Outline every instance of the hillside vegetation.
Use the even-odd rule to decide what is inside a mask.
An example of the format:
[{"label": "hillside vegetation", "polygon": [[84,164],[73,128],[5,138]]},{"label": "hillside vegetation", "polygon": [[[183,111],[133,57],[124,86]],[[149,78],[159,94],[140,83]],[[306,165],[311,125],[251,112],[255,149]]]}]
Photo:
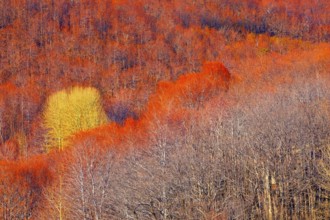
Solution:
[{"label": "hillside vegetation", "polygon": [[180,1],[116,0],[0,0],[0,219],[8,220],[17,219],[60,219],[206,219],[330,219],[330,3],[326,0],[293,0],[281,1],[259,0],[186,0]]}]

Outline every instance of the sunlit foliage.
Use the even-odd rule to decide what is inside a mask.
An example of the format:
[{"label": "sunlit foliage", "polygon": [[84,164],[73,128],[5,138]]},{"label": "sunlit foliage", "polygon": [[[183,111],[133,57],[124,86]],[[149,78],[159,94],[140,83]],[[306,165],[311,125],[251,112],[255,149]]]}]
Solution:
[{"label": "sunlit foliage", "polygon": [[100,95],[96,89],[88,87],[87,88],[79,87],[73,87],[75,88],[60,91],[50,96],[47,102],[44,114],[44,124],[47,129],[46,144],[48,148],[56,148],[61,149],[68,144],[68,138],[77,131],[81,131],[96,127],[107,122],[107,118],[101,104]]}]

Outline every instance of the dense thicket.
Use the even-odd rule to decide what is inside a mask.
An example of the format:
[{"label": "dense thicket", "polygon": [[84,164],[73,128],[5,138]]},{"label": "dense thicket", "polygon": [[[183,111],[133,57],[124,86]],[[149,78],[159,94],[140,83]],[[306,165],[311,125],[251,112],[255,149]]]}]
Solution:
[{"label": "dense thicket", "polygon": [[[1,126],[1,142],[12,139],[15,133],[20,132],[28,139],[27,151],[32,153],[40,150],[34,148],[39,144],[42,131],[35,131],[35,135],[31,136],[32,130],[37,129],[38,125],[32,125],[34,121],[38,120],[45,100],[52,93],[73,85],[86,85],[95,87],[101,91],[104,98],[104,105],[109,117],[120,124],[128,116],[138,117],[159,80],[174,80],[182,74],[200,70],[201,65],[206,61],[220,60],[226,64],[235,56],[250,48],[244,46],[231,47],[233,42],[244,41],[249,33],[264,33],[274,38],[261,40],[257,39],[250,46],[258,49],[260,53],[274,52],[285,53],[288,45],[278,37],[286,36],[296,39],[307,39],[315,41],[329,41],[329,5],[327,0],[302,2],[298,1],[197,1],[99,1],[94,0],[68,1],[1,0],[0,5],[0,41],[1,45],[0,74],[1,89],[9,90],[10,96],[0,98],[8,102],[5,106],[3,116],[8,118]],[[275,46],[266,45],[271,41],[276,42]],[[14,112],[18,112],[14,117],[10,114]]]},{"label": "dense thicket", "polygon": [[[330,44],[330,7],[327,0],[300,1],[296,0],[280,1],[254,0],[243,1],[209,0],[182,1],[114,0],[8,0],[0,0],[0,219],[264,219],[329,219],[330,173]],[[104,109],[109,123],[89,130],[77,129],[70,133],[66,148],[46,152],[49,145],[49,133],[52,123],[44,123],[51,98],[72,88],[94,88],[100,92],[93,108]],[[74,102],[78,106],[87,100],[88,95],[81,91]],[[58,113],[55,105],[54,112],[62,117],[52,117],[61,125],[68,121],[63,113]],[[74,110],[74,125],[81,125],[83,115]],[[67,98],[62,103],[68,111],[72,106]]]}]

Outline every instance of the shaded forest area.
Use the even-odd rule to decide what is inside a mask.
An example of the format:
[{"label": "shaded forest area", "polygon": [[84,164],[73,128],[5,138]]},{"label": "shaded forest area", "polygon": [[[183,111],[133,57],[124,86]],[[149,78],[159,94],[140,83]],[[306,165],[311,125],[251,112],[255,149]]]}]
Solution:
[{"label": "shaded forest area", "polygon": [[242,1],[234,0],[155,1],[141,0],[0,0],[0,219],[223,219],[330,219],[330,4],[327,0],[287,1],[253,0]]}]

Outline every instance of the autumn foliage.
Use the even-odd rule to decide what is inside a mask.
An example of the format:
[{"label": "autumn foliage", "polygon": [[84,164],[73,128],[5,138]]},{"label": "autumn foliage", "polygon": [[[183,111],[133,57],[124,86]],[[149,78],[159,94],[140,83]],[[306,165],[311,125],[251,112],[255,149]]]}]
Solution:
[{"label": "autumn foliage", "polygon": [[289,0],[285,1],[253,0],[167,1],[131,0],[40,0],[0,0],[0,219],[227,219],[329,219],[330,179],[329,173],[330,77],[330,5],[328,0],[308,1]]},{"label": "autumn foliage", "polygon": [[75,87],[67,91],[60,91],[50,96],[46,104],[46,108],[44,114],[44,125],[47,130],[47,136],[46,144],[50,149],[55,147],[60,150],[67,146],[70,138],[73,134],[79,131],[82,131],[97,127],[107,122],[107,118],[101,104],[100,95],[96,89],[92,88],[85,88]]}]

